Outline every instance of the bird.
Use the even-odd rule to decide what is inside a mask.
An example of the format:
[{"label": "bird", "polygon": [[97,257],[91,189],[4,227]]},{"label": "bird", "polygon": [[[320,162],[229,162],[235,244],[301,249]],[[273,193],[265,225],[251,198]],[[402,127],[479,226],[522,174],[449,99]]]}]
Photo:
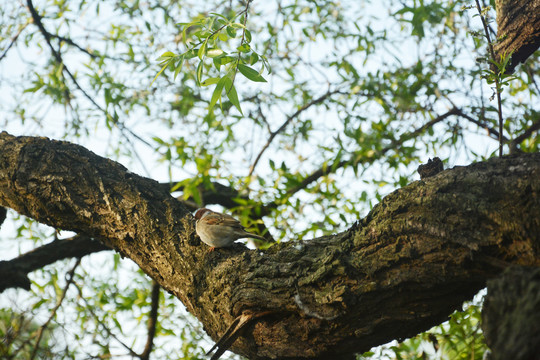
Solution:
[{"label": "bird", "polygon": [[202,241],[211,247],[208,251],[213,251],[217,248],[227,247],[232,245],[237,240],[241,238],[248,238],[257,239],[266,242],[272,241],[263,237],[246,231],[239,221],[230,215],[219,213],[206,208],[202,208],[197,210],[194,216],[196,220],[196,232]]}]

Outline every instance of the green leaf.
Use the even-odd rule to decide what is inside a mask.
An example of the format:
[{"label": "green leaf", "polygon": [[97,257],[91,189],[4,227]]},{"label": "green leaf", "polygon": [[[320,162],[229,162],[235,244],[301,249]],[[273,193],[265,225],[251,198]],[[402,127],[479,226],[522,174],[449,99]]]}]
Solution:
[{"label": "green leaf", "polygon": [[227,96],[231,102],[239,111],[243,116],[243,113],[241,109],[237,93],[232,80],[228,77],[226,77],[225,86]]},{"label": "green leaf", "polygon": [[268,82],[263,78],[259,72],[252,68],[244,64],[238,64],[238,70],[247,78],[252,81],[257,82]]},{"label": "green leaf", "polygon": [[223,15],[218,13],[212,12],[209,14],[223,19],[228,22],[229,22],[229,19]]},{"label": "green leaf", "polygon": [[174,78],[175,80],[177,76],[182,69],[184,60],[184,56],[181,56],[177,64],[176,65],[174,73]]},{"label": "green leaf", "polygon": [[238,51],[245,53],[249,52],[251,49],[250,45],[246,43],[238,47],[237,48]]},{"label": "green leaf", "polygon": [[231,26],[235,28],[244,28],[244,29],[246,28],[243,24],[235,22],[236,23],[231,23]]},{"label": "green leaf", "polygon": [[211,110],[215,105],[220,98],[221,98],[221,94],[226,82],[228,78],[228,76],[224,76],[219,80],[213,93],[209,105],[209,110]]},{"label": "green leaf", "polygon": [[258,54],[254,52],[252,52],[252,55],[251,53],[249,61],[250,65],[253,65],[258,62],[259,58]]},{"label": "green leaf", "polygon": [[207,41],[204,41],[202,45],[199,49],[197,53],[197,56],[202,60],[205,55],[206,55]]},{"label": "green leaf", "polygon": [[197,67],[196,74],[196,80],[199,85],[201,85],[200,84],[202,77],[203,65],[203,61],[200,61]]},{"label": "green leaf", "polygon": [[150,87],[154,82],[167,67],[169,64],[169,62],[167,62],[160,70],[156,75],[150,84]]},{"label": "green leaf", "polygon": [[227,26],[226,31],[228,35],[232,38],[235,38],[236,36],[236,29],[231,26]]},{"label": "green leaf", "polygon": [[209,49],[206,54],[208,57],[213,58],[221,55],[224,54],[224,51],[220,49],[216,48],[212,49]]},{"label": "green leaf", "polygon": [[159,56],[157,60],[160,61],[164,60],[168,60],[172,57],[174,57],[177,55],[169,51],[168,51]]},{"label": "green leaf", "polygon": [[220,78],[216,77],[212,78],[209,78],[201,82],[201,86],[207,86],[215,84],[219,82]]},{"label": "green leaf", "polygon": [[185,59],[190,59],[196,57],[199,50],[199,49],[194,48],[192,49],[191,49],[185,53],[184,54]]},{"label": "green leaf", "polygon": [[45,84],[41,81],[43,80],[41,78],[40,81],[34,81],[34,86],[33,86],[30,88],[25,89],[23,92],[26,93],[31,92],[35,92],[42,88]]},{"label": "green leaf", "polygon": [[252,37],[251,32],[249,30],[245,29],[245,41],[246,39],[247,43],[250,43],[252,39]]},{"label": "green leaf", "polygon": [[219,65],[224,65],[230,63],[235,60],[236,60],[236,58],[229,56],[220,56],[215,58],[214,57],[214,61],[219,63]]}]

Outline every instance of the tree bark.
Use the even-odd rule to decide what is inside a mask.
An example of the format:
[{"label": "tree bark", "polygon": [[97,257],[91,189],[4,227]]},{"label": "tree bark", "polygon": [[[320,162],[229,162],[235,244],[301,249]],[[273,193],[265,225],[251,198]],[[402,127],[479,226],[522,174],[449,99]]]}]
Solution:
[{"label": "tree bark", "polygon": [[488,293],[485,299],[482,314],[482,327],[486,341],[492,352],[490,360],[504,360],[508,359],[519,360],[538,360],[540,352],[540,268],[532,268],[515,266],[508,269],[499,278],[488,280]]},{"label": "tree bark", "polygon": [[507,68],[507,73],[512,73],[517,65],[524,62],[530,56],[540,47],[540,0],[496,0],[497,22],[497,37],[498,41],[494,44],[494,49],[499,62],[502,57],[506,57],[511,54],[511,59]]},{"label": "tree bark", "polygon": [[131,173],[118,163],[102,158],[79,146],[45,138],[15,137],[3,132],[0,136],[0,203],[45,224],[94,237],[134,261],[166,290],[177,296],[202,323],[209,336],[217,340],[237,316],[253,314],[258,318],[247,325],[242,336],[232,344],[232,350],[253,359],[288,358],[342,358],[392,340],[410,337],[439,323],[486,284],[486,280],[513,264],[540,266],[540,154],[522,154],[451,169],[421,181],[417,181],[388,195],[364,218],[342,233],[301,242],[283,242],[264,252],[249,250],[240,244],[212,252],[195,236],[193,216],[154,181]]}]

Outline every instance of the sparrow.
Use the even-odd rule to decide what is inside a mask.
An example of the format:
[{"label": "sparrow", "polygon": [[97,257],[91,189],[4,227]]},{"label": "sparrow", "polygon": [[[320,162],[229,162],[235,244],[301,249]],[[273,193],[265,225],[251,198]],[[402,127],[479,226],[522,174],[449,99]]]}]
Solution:
[{"label": "sparrow", "polygon": [[208,251],[212,251],[216,248],[232,246],[233,242],[241,238],[251,238],[261,240],[268,243],[270,240],[258,235],[247,232],[238,220],[229,215],[216,212],[206,208],[201,208],[195,213],[196,223],[196,232],[204,243],[212,247]]}]

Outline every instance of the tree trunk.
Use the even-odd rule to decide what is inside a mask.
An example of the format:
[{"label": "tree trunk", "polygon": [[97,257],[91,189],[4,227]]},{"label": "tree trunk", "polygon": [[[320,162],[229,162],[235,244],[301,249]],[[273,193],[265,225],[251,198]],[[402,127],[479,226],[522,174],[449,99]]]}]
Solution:
[{"label": "tree trunk", "polygon": [[131,173],[118,163],[100,157],[80,146],[44,138],[15,137],[3,132],[0,136],[0,203],[45,224],[94,237],[134,261],[164,288],[179,298],[200,321],[213,339],[219,339],[237,316],[251,316],[254,320],[246,324],[241,337],[232,344],[233,351],[254,359],[279,358],[328,358],[345,357],[391,340],[410,337],[439,323],[486,284],[486,280],[513,264],[540,266],[540,154],[523,154],[450,169],[422,181],[417,181],[388,195],[364,218],[342,233],[301,242],[283,242],[264,252],[249,250],[240,244],[212,252],[195,236],[193,216],[154,181]]}]

